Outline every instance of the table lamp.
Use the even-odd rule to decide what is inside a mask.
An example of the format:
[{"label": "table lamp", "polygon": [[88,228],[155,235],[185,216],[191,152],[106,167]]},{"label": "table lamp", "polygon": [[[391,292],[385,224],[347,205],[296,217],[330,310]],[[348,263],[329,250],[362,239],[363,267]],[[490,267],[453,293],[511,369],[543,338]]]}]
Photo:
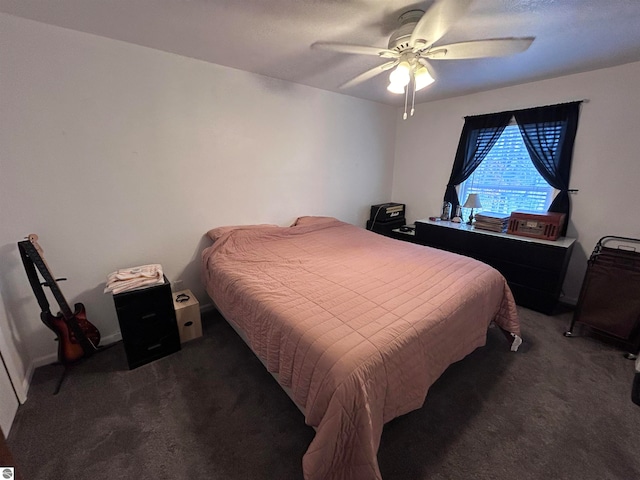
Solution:
[{"label": "table lamp", "polygon": [[474,219],[473,210],[475,209],[482,208],[479,197],[479,194],[471,193],[473,194],[469,194],[463,206],[465,208],[471,208],[471,212],[467,224],[471,225]]}]

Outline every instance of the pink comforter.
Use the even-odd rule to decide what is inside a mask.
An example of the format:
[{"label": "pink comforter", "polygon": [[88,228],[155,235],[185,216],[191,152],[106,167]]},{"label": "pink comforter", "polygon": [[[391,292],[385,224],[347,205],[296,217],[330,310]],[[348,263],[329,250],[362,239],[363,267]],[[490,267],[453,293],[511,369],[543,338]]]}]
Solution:
[{"label": "pink comforter", "polygon": [[472,259],[436,249],[393,240],[328,217],[301,217],[293,227],[268,226],[228,229],[203,253],[203,277],[209,294],[225,318],[246,334],[250,347],[289,390],[305,414],[306,422],[316,428],[316,434],[303,459],[304,479],[381,479],[376,457],[384,423],[422,406],[429,388],[448,366],[485,344],[487,329],[491,321],[515,335],[521,335],[514,300],[504,278],[495,269]]}]

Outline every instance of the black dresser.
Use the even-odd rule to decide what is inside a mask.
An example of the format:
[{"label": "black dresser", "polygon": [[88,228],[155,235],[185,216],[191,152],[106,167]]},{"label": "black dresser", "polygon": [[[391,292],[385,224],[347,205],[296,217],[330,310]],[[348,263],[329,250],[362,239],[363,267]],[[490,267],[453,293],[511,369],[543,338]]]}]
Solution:
[{"label": "black dresser", "polygon": [[164,284],[117,294],[113,296],[129,368],[133,369],[180,350],[181,346],[172,295],[170,282],[164,276]]},{"label": "black dresser", "polygon": [[440,221],[421,220],[415,222],[415,232],[401,232],[395,229],[392,234],[393,238],[442,249],[474,258],[492,266],[502,273],[506,279],[518,304],[546,314],[552,314],[557,306],[575,239],[562,237],[555,241],[541,240],[513,235],[482,230],[466,224]]}]

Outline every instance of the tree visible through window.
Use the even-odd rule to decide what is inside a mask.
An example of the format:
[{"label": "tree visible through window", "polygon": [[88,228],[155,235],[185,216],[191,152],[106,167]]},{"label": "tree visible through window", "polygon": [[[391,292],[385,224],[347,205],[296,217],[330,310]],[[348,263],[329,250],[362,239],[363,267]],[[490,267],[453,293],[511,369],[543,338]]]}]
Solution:
[{"label": "tree visible through window", "polygon": [[[509,214],[515,210],[524,210],[546,212],[553,199],[555,191],[538,172],[532,162],[524,142],[518,126],[514,124],[506,127],[498,140],[478,167],[465,182],[459,185],[459,196],[462,205],[470,193],[478,193],[482,206],[481,211]],[[469,215],[468,209],[463,209],[464,218]]]}]

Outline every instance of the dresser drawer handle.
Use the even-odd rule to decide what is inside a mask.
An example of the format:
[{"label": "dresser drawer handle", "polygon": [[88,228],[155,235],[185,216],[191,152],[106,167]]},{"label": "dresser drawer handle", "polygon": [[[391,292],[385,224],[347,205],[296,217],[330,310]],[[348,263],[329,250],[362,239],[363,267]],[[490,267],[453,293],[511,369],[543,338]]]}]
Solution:
[{"label": "dresser drawer handle", "polygon": [[149,347],[147,347],[147,351],[148,349],[149,351],[157,348],[159,348],[163,345],[160,343],[153,345]]},{"label": "dresser drawer handle", "polygon": [[189,321],[185,323],[184,326],[187,327],[192,326],[193,324],[193,322],[191,321]]},{"label": "dresser drawer handle", "polygon": [[155,317],[156,315],[156,313],[147,313],[149,314],[142,315],[141,319],[142,318],[144,320]]}]

